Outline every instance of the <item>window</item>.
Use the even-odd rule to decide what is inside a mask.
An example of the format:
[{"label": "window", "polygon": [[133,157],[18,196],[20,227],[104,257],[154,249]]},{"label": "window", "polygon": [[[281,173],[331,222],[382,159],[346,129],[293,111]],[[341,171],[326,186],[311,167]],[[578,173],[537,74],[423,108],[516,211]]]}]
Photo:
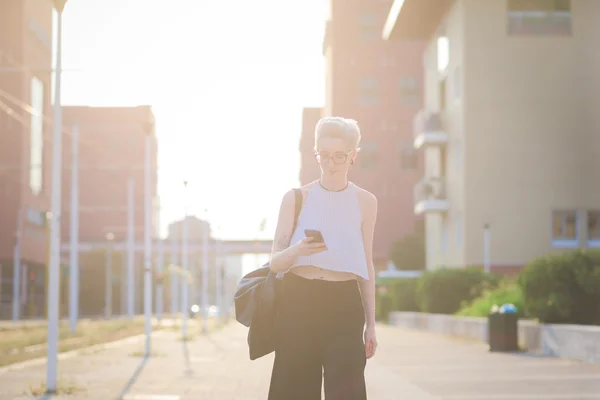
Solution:
[{"label": "window", "polygon": [[376,14],[374,13],[365,13],[360,15],[358,19],[359,21],[359,25],[362,27],[377,27],[378,23],[378,19]]},{"label": "window", "polygon": [[378,19],[377,15],[373,13],[364,13],[359,16],[358,21],[359,36],[361,41],[366,42],[371,42],[381,38],[381,27],[379,26]]},{"label": "window", "polygon": [[31,94],[31,106],[30,137],[30,155],[29,178],[29,183],[32,193],[36,195],[40,194],[42,189],[43,175],[43,170],[42,166],[43,162],[43,116],[44,94],[44,87],[42,82],[36,77],[32,77],[30,90]]},{"label": "window", "polygon": [[399,87],[400,85],[400,91],[401,103],[406,107],[420,107],[420,87],[418,79],[412,76],[405,76],[400,78]]},{"label": "window", "polygon": [[554,211],[552,217],[552,247],[578,247],[579,243],[578,232],[578,227],[579,223],[577,211]]},{"label": "window", "polygon": [[368,141],[362,143],[360,147],[360,151],[359,155],[358,160],[361,170],[367,171],[376,169],[379,164],[379,155],[378,146],[377,142],[372,142]]},{"label": "window", "polygon": [[365,77],[361,78],[360,83],[359,83],[361,91],[373,91],[377,90],[378,86],[378,82],[377,78],[368,76],[370,77]]},{"label": "window", "polygon": [[418,165],[418,161],[417,152],[414,148],[412,142],[406,142],[401,145],[400,152],[400,165],[403,170],[412,170],[416,169]]},{"label": "window", "polygon": [[366,93],[368,94],[364,94],[360,95],[359,102],[361,106],[370,107],[376,106],[378,102],[378,98],[376,94]]},{"label": "window", "polygon": [[571,35],[572,29],[571,0],[508,0],[507,5],[507,33],[514,36],[529,35]]},{"label": "window", "polygon": [[449,41],[448,37],[444,36],[440,36],[437,40],[437,64],[438,72],[443,73],[445,72],[448,66],[449,62]]},{"label": "window", "polygon": [[359,82],[359,86],[360,96],[359,101],[361,106],[365,106],[369,107],[377,105],[378,101],[377,93],[378,83],[377,78],[370,76],[362,77]]},{"label": "window", "polygon": [[600,247],[600,211],[589,211],[587,214],[587,236],[588,244],[592,247]]}]

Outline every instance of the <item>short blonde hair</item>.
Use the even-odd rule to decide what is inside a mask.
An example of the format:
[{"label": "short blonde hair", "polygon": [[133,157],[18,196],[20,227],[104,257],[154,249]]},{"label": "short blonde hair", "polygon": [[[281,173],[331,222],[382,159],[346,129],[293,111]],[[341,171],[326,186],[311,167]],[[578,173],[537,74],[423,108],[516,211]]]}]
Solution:
[{"label": "short blonde hair", "polygon": [[318,141],[324,137],[333,137],[342,139],[350,149],[358,149],[361,138],[360,128],[356,120],[340,117],[322,117],[317,123],[315,129],[315,150],[317,150]]}]

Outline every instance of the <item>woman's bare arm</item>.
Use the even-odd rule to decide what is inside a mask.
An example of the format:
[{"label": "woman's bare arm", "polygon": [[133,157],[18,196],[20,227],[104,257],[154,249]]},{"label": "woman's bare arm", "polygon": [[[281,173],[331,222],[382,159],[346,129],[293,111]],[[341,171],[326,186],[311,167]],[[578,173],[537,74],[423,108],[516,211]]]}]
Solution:
[{"label": "woman's bare arm", "polygon": [[358,193],[363,213],[363,223],[362,227],[363,239],[368,270],[369,280],[360,280],[360,286],[365,314],[367,327],[375,327],[375,273],[373,259],[373,241],[378,205],[376,197],[372,194],[363,190]]},{"label": "woman's bare arm", "polygon": [[297,257],[298,253],[298,247],[290,246],[290,242],[294,223],[295,207],[295,194],[293,190],[289,190],[284,196],[280,208],[277,225],[274,237],[271,255],[270,268],[275,272],[281,272],[287,270]]}]

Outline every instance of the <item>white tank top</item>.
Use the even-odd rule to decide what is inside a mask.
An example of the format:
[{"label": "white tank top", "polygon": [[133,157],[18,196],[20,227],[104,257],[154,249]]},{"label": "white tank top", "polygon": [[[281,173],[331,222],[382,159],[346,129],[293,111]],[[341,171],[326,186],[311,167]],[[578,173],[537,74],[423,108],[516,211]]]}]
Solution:
[{"label": "white tank top", "polygon": [[297,226],[292,236],[290,243],[296,243],[305,237],[304,229],[317,230],[321,232],[327,247],[326,251],[308,256],[299,256],[289,269],[298,266],[313,266],[332,271],[352,273],[365,280],[369,279],[368,270],[362,234],[362,215],[354,183],[349,183],[346,189],[339,191],[328,191],[317,184],[313,185],[308,194],[298,218]]}]

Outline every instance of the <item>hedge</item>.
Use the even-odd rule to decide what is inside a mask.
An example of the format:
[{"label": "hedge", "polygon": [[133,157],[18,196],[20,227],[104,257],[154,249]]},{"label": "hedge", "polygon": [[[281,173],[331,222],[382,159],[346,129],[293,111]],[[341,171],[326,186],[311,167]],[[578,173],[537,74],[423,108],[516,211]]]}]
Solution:
[{"label": "hedge", "polygon": [[381,321],[387,321],[389,312],[394,311],[439,313],[444,314],[452,314],[458,311],[462,305],[475,299],[487,289],[496,287],[499,281],[498,277],[488,274],[477,268],[456,269],[452,268],[442,268],[425,272],[420,278],[400,278],[387,281],[378,285],[376,300],[377,319]]},{"label": "hedge", "polygon": [[414,312],[419,310],[416,300],[416,296],[417,278],[398,278],[391,279],[384,283],[379,284],[376,299],[377,320],[382,321],[387,321],[389,312],[394,311]]},{"label": "hedge", "polygon": [[518,282],[523,292],[525,310],[527,314],[543,323],[563,323],[588,325],[593,324],[600,324],[600,251],[576,250],[557,255],[551,255],[538,258],[525,267],[519,276]]},{"label": "hedge", "polygon": [[419,278],[417,289],[417,301],[420,311],[429,313],[446,314],[454,314],[465,304],[480,296],[487,289],[492,289],[496,287],[500,281],[499,277],[485,272],[478,268],[470,267],[468,268],[441,268],[429,271]]}]

